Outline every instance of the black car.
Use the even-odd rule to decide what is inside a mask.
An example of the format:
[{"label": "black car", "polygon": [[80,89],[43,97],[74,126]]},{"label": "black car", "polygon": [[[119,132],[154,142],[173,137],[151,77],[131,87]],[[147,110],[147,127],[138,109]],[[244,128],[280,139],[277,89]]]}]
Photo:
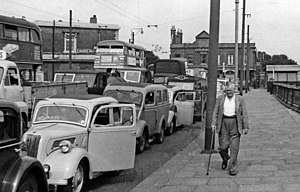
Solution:
[{"label": "black car", "polygon": [[20,156],[21,140],[23,131],[20,108],[18,107],[16,103],[10,102],[11,101],[0,100],[0,192],[48,192],[48,186],[45,172],[43,167],[37,159],[25,156],[24,157]]}]

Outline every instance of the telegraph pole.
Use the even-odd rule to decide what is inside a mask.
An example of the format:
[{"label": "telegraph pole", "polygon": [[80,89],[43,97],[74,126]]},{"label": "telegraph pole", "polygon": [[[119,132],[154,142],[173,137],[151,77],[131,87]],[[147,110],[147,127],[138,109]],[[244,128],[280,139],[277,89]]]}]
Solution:
[{"label": "telegraph pole", "polygon": [[239,72],[238,63],[238,28],[239,24],[238,26],[239,10],[239,0],[236,0],[235,3],[236,3],[235,14],[235,74],[234,78],[235,88],[236,92],[238,89],[238,70]]},{"label": "telegraph pole", "polygon": [[53,20],[53,27],[52,34],[53,32],[52,37],[52,74],[51,78],[53,78],[50,80],[54,81],[55,67],[54,65],[55,61],[54,63],[55,53],[55,20]]},{"label": "telegraph pole", "polygon": [[247,25],[247,59],[246,74],[246,94],[248,90],[249,92],[249,88],[248,84],[249,86],[250,76],[250,70],[249,72],[250,68],[249,70],[250,58],[249,60],[250,56],[250,45],[249,30],[249,25]]},{"label": "telegraph pole", "polygon": [[[220,0],[211,0],[210,17],[210,30],[209,35],[210,33],[209,42],[208,67],[208,78],[207,101],[207,108],[205,135],[205,145],[203,153],[208,153],[210,150],[211,146],[211,142],[214,142],[214,138],[212,138],[212,127],[211,129],[212,115],[213,111],[216,100],[216,95],[217,73],[218,54],[219,34],[219,28],[220,6]],[[212,145],[213,147],[214,149],[214,145]]]},{"label": "telegraph pole", "polygon": [[242,38],[241,55],[242,57],[240,65],[240,95],[243,95],[243,89],[244,85],[243,87],[244,75],[244,51],[245,53],[244,48],[244,43],[245,27],[245,14],[246,4],[246,0],[243,0],[243,8],[242,25]]},{"label": "telegraph pole", "polygon": [[70,19],[69,24],[70,22],[69,27],[69,69],[72,69],[72,10],[70,10]]}]

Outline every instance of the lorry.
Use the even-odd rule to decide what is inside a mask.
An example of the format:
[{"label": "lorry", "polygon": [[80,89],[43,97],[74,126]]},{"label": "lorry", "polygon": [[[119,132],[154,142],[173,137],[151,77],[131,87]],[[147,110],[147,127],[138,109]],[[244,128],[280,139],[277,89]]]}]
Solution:
[{"label": "lorry", "polygon": [[154,62],[153,72],[154,74],[154,83],[157,84],[168,84],[168,78],[181,75],[186,76],[186,67],[184,62],[180,60],[176,59],[159,59]]},{"label": "lorry", "polygon": [[25,131],[30,120],[30,116],[32,112],[37,101],[55,94],[80,94],[87,93],[87,82],[58,83],[56,82],[25,82],[23,81],[16,63],[6,60],[1,59],[0,62],[0,100],[6,100],[11,101],[17,104],[20,108],[22,116],[22,121],[25,127]]},{"label": "lorry", "polygon": [[93,94],[102,95],[105,88],[107,84],[108,75],[106,72],[97,70],[77,69],[67,69],[65,70],[59,70],[55,72],[54,81],[55,82],[85,82],[85,80],[88,84],[88,94]]}]

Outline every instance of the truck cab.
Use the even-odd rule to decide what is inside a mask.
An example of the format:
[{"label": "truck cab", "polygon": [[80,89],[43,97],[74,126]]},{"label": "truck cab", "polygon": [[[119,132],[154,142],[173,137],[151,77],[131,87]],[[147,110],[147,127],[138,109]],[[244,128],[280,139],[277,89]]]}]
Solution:
[{"label": "truck cab", "polygon": [[25,101],[23,89],[21,85],[22,84],[20,76],[20,73],[16,64],[16,63],[7,60],[3,60],[3,59],[4,58],[0,59],[0,100],[7,100],[15,103],[20,107],[22,116],[22,120],[24,123],[24,125],[27,125],[28,121],[28,106]]}]

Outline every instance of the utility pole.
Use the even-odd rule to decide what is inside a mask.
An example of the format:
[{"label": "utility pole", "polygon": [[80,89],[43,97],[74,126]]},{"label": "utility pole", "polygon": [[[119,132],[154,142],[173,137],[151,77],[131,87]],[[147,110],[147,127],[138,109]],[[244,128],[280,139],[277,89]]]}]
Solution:
[{"label": "utility pole", "polygon": [[[203,153],[209,153],[211,146],[211,142],[214,142],[214,138],[212,138],[212,127],[211,129],[212,115],[213,111],[216,100],[216,96],[217,74],[218,53],[219,35],[219,30],[220,4],[220,0],[211,0],[210,2],[211,6],[210,11],[210,30],[209,35],[210,33],[209,42],[208,67],[208,78],[207,101],[207,110],[205,134],[205,145]],[[214,149],[214,145],[212,145],[213,147]]]},{"label": "utility pole", "polygon": [[250,65],[250,45],[249,30],[249,25],[247,25],[247,59],[246,74],[246,83],[245,81],[246,85],[246,93],[250,90],[249,87],[250,77],[250,73],[249,69],[250,71],[249,67],[250,69],[249,63]]},{"label": "utility pole", "polygon": [[244,84],[243,86],[244,76],[244,51],[245,53],[244,48],[244,43],[245,27],[245,14],[246,4],[246,0],[243,0],[243,7],[242,24],[242,39],[241,52],[242,60],[241,58],[240,69],[240,95],[243,95],[243,90]]},{"label": "utility pole", "polygon": [[239,0],[236,0],[235,2],[236,6],[235,11],[235,74],[234,78],[235,88],[236,92],[238,89],[238,70],[239,72],[238,65],[238,28],[239,24],[238,26],[239,10]]},{"label": "utility pole", "polygon": [[72,10],[70,10],[70,19],[69,24],[70,22],[69,27],[69,69],[72,69]]},{"label": "utility pole", "polygon": [[55,20],[53,20],[53,29],[52,33],[53,31],[52,38],[52,76],[51,78],[53,78],[50,80],[54,81],[55,68],[54,64],[55,50]]}]

